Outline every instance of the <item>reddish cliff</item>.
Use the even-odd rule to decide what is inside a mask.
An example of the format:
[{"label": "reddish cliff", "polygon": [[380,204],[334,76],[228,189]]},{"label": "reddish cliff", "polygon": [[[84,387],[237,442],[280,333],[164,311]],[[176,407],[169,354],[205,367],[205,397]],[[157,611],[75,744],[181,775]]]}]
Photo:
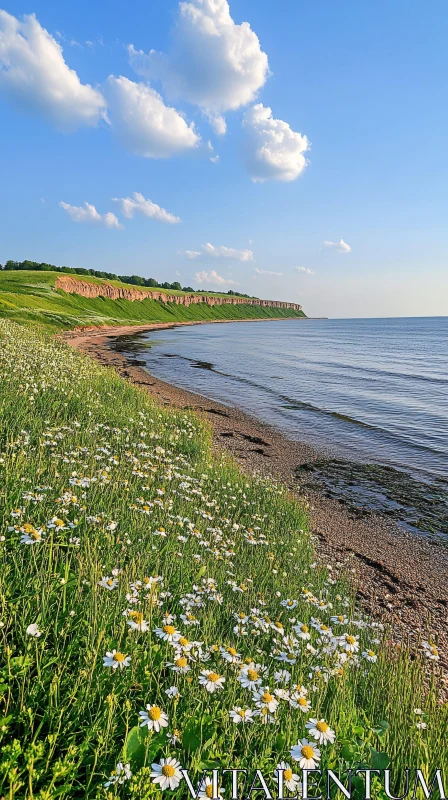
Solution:
[{"label": "reddish cliff", "polygon": [[98,283],[89,282],[66,275],[57,277],[54,287],[68,293],[77,294],[91,298],[102,296],[113,300],[124,299],[132,301],[141,301],[147,299],[159,300],[165,303],[170,302],[189,306],[190,304],[205,303],[210,306],[228,304],[245,304],[269,307],[288,308],[298,311],[302,310],[301,305],[295,303],[244,298],[231,296],[221,297],[213,295],[203,295],[187,294],[179,295],[169,294],[166,290],[158,289],[142,289],[114,286],[106,282]]}]

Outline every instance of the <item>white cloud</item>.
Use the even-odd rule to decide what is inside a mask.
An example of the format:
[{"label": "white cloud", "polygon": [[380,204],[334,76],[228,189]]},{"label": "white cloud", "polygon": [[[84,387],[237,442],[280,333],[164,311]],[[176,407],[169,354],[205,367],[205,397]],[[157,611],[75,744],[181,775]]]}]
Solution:
[{"label": "white cloud", "polygon": [[70,130],[86,125],[96,125],[101,117],[105,117],[105,101],[101,93],[88,84],[82,84],[76,72],[68,67],[64,59],[61,46],[39,23],[34,14],[26,15],[20,20],[0,9],[0,93],[4,93],[13,103],[24,110],[39,114],[49,119],[60,128]]},{"label": "white cloud", "polygon": [[241,261],[241,262],[254,261],[253,251],[247,249],[241,250],[224,246],[215,246],[210,243],[202,245],[202,251],[197,251],[187,250],[183,252],[178,250],[179,254],[185,254],[190,259],[202,257],[211,257],[218,258]]},{"label": "white cloud", "polygon": [[188,124],[182,115],[174,108],[165,105],[161,96],[147,84],[134,82],[122,76],[117,78],[109,76],[106,86],[106,93],[109,103],[109,113],[112,126],[125,147],[134,154],[149,158],[166,158],[196,147],[201,137],[195,132],[193,123]]},{"label": "white cloud", "polygon": [[325,247],[334,249],[341,253],[349,253],[351,250],[351,246],[349,245],[341,238],[339,242],[325,241],[323,242]]},{"label": "white cloud", "polygon": [[243,119],[243,126],[247,135],[247,155],[249,171],[254,182],[263,182],[267,180],[290,181],[295,180],[308,165],[304,153],[311,147],[306,136],[292,130],[286,121],[273,118],[272,111],[269,107],[264,107],[261,103],[253,106],[245,112]]},{"label": "white cloud", "polygon": [[293,268],[297,271],[297,272],[309,274],[315,274],[315,271],[305,267],[301,266],[297,266]]},{"label": "white cloud", "polygon": [[274,276],[280,276],[284,273],[278,272],[266,270],[261,270],[257,268],[256,267],[255,272],[256,274]]},{"label": "white cloud", "polygon": [[230,279],[226,279],[218,274],[214,269],[209,271],[203,271],[195,273],[195,279],[198,284],[203,285],[215,285],[219,286],[228,285],[238,285],[236,282]]},{"label": "white cloud", "polygon": [[181,222],[180,218],[172,214],[150,200],[145,198],[141,193],[134,192],[132,198],[128,197],[124,198],[113,198],[113,201],[120,204],[122,214],[128,218],[133,218],[135,213],[142,213],[144,216],[155,219],[161,222],[173,224]]},{"label": "white cloud", "polygon": [[113,212],[107,212],[104,214],[99,214],[94,206],[86,202],[84,203],[84,207],[73,206],[62,201],[58,204],[64,209],[74,222],[79,223],[92,223],[101,224],[108,228],[113,228],[122,229],[123,227]]},{"label": "white cloud", "polygon": [[136,50],[133,45],[129,46],[130,61],[137,73],[146,77],[160,79],[169,95],[182,98],[204,110],[208,116],[217,133],[225,133],[225,122],[219,114],[228,110],[234,110],[246,105],[254,100],[258,91],[264,84],[269,74],[268,57],[261,49],[259,39],[248,23],[236,24],[232,18],[227,0],[191,0],[187,2],[180,2],[173,34],[172,46],[167,55],[152,50],[147,54]]}]

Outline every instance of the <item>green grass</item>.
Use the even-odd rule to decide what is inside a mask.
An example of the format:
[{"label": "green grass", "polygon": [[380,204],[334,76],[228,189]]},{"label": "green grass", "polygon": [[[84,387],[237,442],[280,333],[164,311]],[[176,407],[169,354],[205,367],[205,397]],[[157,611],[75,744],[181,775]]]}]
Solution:
[{"label": "green grass", "polygon": [[[303,313],[288,309],[253,306],[249,304],[209,306],[205,303],[186,306],[149,299],[141,301],[111,300],[105,297],[88,298],[75,294],[69,294],[54,288],[58,273],[25,271],[0,271],[0,318],[11,318],[18,322],[38,324],[50,330],[70,329],[82,326],[117,325],[140,325],[153,322],[165,322],[215,320],[226,319],[230,320],[263,318],[295,318],[304,317]],[[97,284],[104,283],[100,278],[67,276],[72,278]],[[112,285],[127,286],[118,282],[110,281]],[[170,294],[184,294],[170,290]],[[133,290],[141,287],[128,286]]]},{"label": "green grass", "polygon": [[[393,785],[404,766],[431,774],[436,766],[447,771],[447,707],[439,704],[435,664],[392,644],[387,633],[363,616],[337,566],[318,565],[310,539],[306,511],[278,484],[248,478],[226,460],[212,457],[209,430],[191,413],[158,408],[147,395],[98,364],[33,329],[0,320],[0,475],[2,514],[0,550],[0,699],[0,795],[11,800],[124,797],[139,800],[161,796],[150,777],[151,764],[173,756],[197,778],[204,768],[259,768],[269,775],[282,759],[292,764],[289,749],[308,734],[305,723],[311,718],[324,719],[335,732],[335,744],[322,745],[320,767],[341,773],[360,764],[385,767],[391,761]],[[242,664],[250,662],[263,679],[260,685],[284,690],[272,715],[256,716],[254,723],[235,725],[228,714],[235,707],[257,710],[257,699],[237,680]],[[168,716],[168,727],[158,734],[139,727],[139,713],[147,704],[159,706]],[[186,638],[203,644],[166,643],[154,631],[164,625],[164,614],[174,615],[172,625]],[[211,694],[198,681],[203,669],[225,677],[224,688]],[[103,788],[118,762],[129,763],[133,778]],[[103,666],[104,656],[115,649],[131,658],[124,670]],[[234,647],[239,655],[236,665],[226,662],[219,648]],[[174,671],[171,665],[184,654],[190,669],[185,675]],[[133,612],[141,613],[148,630],[132,630]],[[310,710],[302,711],[294,687],[301,686]],[[306,623],[311,640],[300,639],[293,627]],[[276,680],[275,673],[287,667],[291,681]],[[103,578],[117,581],[112,591],[100,584]],[[374,779],[372,797],[385,798]],[[173,685],[180,691],[174,699],[165,693]],[[371,649],[378,659],[371,663],[365,655]],[[174,797],[188,796],[182,784]],[[26,632],[35,623],[39,637]],[[356,653],[346,651],[352,636]],[[341,614],[342,625],[330,620]],[[416,728],[423,719],[428,728]]]}]

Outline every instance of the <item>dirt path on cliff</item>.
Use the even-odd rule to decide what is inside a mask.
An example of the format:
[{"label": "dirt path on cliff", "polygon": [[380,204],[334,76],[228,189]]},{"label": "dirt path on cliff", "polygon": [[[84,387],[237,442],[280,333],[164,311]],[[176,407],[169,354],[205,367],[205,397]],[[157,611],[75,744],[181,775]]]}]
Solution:
[{"label": "dirt path on cliff", "polygon": [[281,480],[308,505],[312,522],[312,531],[318,556],[332,565],[334,575],[344,572],[356,588],[359,602],[374,617],[392,626],[397,639],[409,639],[417,645],[423,639],[433,638],[438,642],[441,654],[441,665],[448,672],[448,548],[445,544],[406,531],[385,516],[376,514],[359,515],[344,505],[317,492],[304,491],[295,473],[301,464],[312,462],[323,456],[307,445],[290,440],[277,430],[253,418],[241,411],[171,385],[156,378],[140,367],[134,366],[119,352],[110,347],[118,335],[174,326],[162,323],[139,328],[132,326],[91,331],[66,333],[63,337],[70,344],[116,370],[124,378],[146,390],[161,404],[177,408],[194,410],[213,427],[213,448],[218,452],[227,451],[245,471]]}]

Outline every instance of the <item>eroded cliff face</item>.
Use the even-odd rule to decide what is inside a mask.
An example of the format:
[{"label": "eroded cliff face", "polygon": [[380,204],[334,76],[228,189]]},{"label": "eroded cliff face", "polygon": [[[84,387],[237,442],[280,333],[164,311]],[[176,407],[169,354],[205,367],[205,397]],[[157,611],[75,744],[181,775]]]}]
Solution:
[{"label": "eroded cliff face", "polygon": [[294,303],[244,298],[231,296],[223,297],[208,295],[194,295],[190,294],[178,295],[170,294],[164,289],[144,289],[121,287],[114,286],[106,282],[98,284],[74,278],[68,275],[63,275],[56,278],[55,288],[71,294],[78,294],[89,298],[106,297],[113,300],[124,299],[132,301],[142,301],[146,299],[158,300],[162,302],[180,304],[188,306],[192,304],[205,303],[210,306],[228,304],[237,305],[241,304],[292,309],[302,311],[301,305]]}]

